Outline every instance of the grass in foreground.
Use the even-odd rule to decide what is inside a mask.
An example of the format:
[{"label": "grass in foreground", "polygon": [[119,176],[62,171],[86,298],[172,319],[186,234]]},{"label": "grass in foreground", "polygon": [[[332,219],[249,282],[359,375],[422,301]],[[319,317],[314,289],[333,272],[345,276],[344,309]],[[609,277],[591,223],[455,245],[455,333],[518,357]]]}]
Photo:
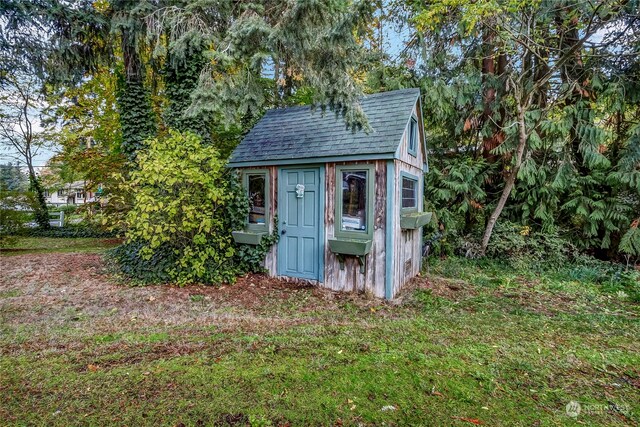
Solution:
[{"label": "grass in foreground", "polygon": [[9,244],[0,246],[0,255],[16,255],[28,253],[44,253],[67,252],[99,252],[117,245],[121,242],[117,239],[109,238],[57,238],[35,237],[17,237]]},{"label": "grass in foreground", "polygon": [[[398,305],[306,288],[298,288],[254,275],[224,289],[193,287],[180,289],[163,287],[129,288],[108,283],[105,276],[95,276],[92,283],[73,275],[48,282],[44,289],[20,269],[11,272],[13,279],[0,281],[0,418],[8,424],[87,425],[474,425],[636,425],[640,419],[640,309],[627,295],[599,283],[562,276],[515,272],[499,265],[450,260],[433,265],[428,280],[420,279]],[[63,262],[78,271],[84,262],[93,263],[96,255],[66,254]],[[566,415],[566,404],[577,400],[583,407],[577,420]]]}]

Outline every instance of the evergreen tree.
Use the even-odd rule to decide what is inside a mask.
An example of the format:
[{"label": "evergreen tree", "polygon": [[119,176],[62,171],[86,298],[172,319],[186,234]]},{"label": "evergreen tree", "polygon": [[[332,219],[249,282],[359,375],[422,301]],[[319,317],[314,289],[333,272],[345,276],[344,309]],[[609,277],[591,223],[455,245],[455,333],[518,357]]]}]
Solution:
[{"label": "evergreen tree", "polygon": [[[364,34],[372,9],[369,2],[345,2],[339,1],[317,2],[298,1],[292,2],[220,2],[213,9],[207,0],[199,0],[159,9],[147,20],[156,40],[156,52],[165,53],[167,39],[170,57],[185,57],[192,43],[203,43],[207,48],[205,55],[209,59],[199,74],[199,80],[187,113],[194,118],[207,113],[218,122],[227,125],[237,124],[247,116],[259,116],[268,103],[279,104],[278,97],[288,98],[304,85],[313,88],[313,100],[341,115],[349,126],[356,127],[366,126],[366,120],[357,101],[362,92],[354,76],[355,71],[364,64],[366,52],[358,41],[359,35]],[[273,66],[276,85],[275,97],[263,77],[263,72]]]},{"label": "evergreen tree", "polygon": [[[482,186],[489,198],[473,201],[479,221],[486,224],[482,247],[486,249],[495,223],[504,212],[507,218],[547,230],[560,225],[587,248],[615,248],[638,208],[638,191],[618,179],[633,183],[638,163],[625,162],[624,173],[619,166],[621,152],[636,152],[632,133],[625,133],[625,119],[636,111],[626,96],[615,96],[615,103],[609,103],[606,92],[635,76],[631,64],[638,56],[638,21],[630,2],[603,0],[591,3],[560,2],[496,1],[478,3],[435,1],[426,4],[407,2],[415,31],[411,38],[418,41],[408,51],[422,55],[420,83],[424,90],[425,121],[434,147],[446,171],[450,170],[465,157],[475,162],[481,156],[490,162],[484,165],[489,174]],[[441,201],[449,209],[459,206],[463,199],[453,194]],[[441,175],[454,186],[453,175]],[[614,133],[608,123],[621,123]],[[607,27],[606,37],[600,36]]]},{"label": "evergreen tree", "polygon": [[191,96],[197,85],[200,72],[206,64],[206,59],[204,55],[204,47],[199,43],[193,41],[182,55],[171,53],[167,55],[164,73],[165,88],[167,99],[167,105],[163,115],[164,122],[167,127],[184,132],[189,130],[201,137],[203,142],[207,143],[211,142],[211,129],[212,123],[211,118],[201,114],[186,116],[186,112],[191,103]]},{"label": "evergreen tree", "polygon": [[5,164],[0,164],[0,187],[6,191],[26,191],[28,184],[28,179],[27,179],[17,163],[15,164],[9,162]]}]

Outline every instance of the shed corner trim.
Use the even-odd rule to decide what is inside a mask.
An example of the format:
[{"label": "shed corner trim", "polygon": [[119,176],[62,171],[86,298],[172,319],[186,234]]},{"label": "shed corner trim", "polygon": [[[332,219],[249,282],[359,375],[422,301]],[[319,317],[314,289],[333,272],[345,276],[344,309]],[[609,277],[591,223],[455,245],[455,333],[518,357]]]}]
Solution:
[{"label": "shed corner trim", "polygon": [[393,269],[394,253],[393,249],[394,213],[394,189],[395,167],[395,161],[387,161],[387,179],[386,183],[387,189],[386,212],[385,247],[385,299],[390,300],[393,298]]}]

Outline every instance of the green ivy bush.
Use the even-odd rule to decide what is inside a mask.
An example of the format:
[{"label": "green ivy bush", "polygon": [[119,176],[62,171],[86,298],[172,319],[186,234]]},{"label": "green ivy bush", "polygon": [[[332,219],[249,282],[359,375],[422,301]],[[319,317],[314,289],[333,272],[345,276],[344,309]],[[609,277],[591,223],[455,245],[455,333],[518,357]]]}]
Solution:
[{"label": "green ivy bush", "polygon": [[200,137],[192,133],[171,130],[166,138],[147,140],[145,149],[137,154],[137,167],[124,183],[132,197],[132,207],[125,217],[125,243],[108,254],[122,274],[145,283],[162,283],[175,282],[179,284],[196,283],[213,284],[233,282],[238,275],[250,271],[260,271],[262,259],[276,239],[277,233],[267,237],[259,247],[235,244],[231,232],[243,228],[249,211],[249,204],[236,173],[228,169],[215,147],[203,144]]},{"label": "green ivy bush", "polygon": [[279,236],[277,226],[277,218],[274,218],[274,232],[268,236],[263,237],[262,242],[258,246],[243,244],[238,244],[236,253],[235,260],[239,266],[239,270],[243,273],[248,272],[264,272],[263,261],[270,248],[279,240]]},{"label": "green ivy bush", "polygon": [[129,241],[112,249],[107,252],[107,260],[110,261],[114,269],[125,276],[143,284],[162,283],[171,283],[173,276],[169,273],[179,265],[178,254],[168,245],[163,245],[155,249],[150,257],[143,257],[139,254],[144,247],[145,243],[141,241]]}]

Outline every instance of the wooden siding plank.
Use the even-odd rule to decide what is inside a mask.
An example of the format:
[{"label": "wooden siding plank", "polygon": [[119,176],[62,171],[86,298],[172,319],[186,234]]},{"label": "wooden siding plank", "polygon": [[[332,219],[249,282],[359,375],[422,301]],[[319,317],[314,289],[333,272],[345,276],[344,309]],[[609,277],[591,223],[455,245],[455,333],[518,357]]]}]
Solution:
[{"label": "wooden siding plank", "polygon": [[[275,230],[274,225],[277,213],[277,187],[278,183],[277,178],[278,167],[272,166],[268,168],[269,173],[270,197],[269,216],[271,220],[269,226],[269,230],[272,234]],[[277,244],[274,243],[265,257],[264,266],[269,276],[277,276]]]},{"label": "wooden siding plank", "polygon": [[[326,192],[325,199],[325,246],[326,250],[324,255],[325,267],[325,280],[321,286],[337,291],[365,293],[377,297],[384,297],[385,271],[385,263],[386,195],[386,161],[379,160],[374,162],[352,162],[330,163],[325,166],[325,173]],[[360,266],[356,258],[347,257],[344,264],[345,269],[341,270],[337,257],[328,248],[328,240],[335,237],[335,192],[339,191],[336,186],[336,165],[353,165],[355,164],[374,164],[374,200],[373,207],[374,211],[372,247],[371,251],[366,257],[366,266],[364,274],[360,272]]]},{"label": "wooden siding plank", "polygon": [[[400,291],[406,282],[420,273],[421,261],[422,229],[410,230],[401,230],[399,221],[395,221],[393,229],[394,273],[393,294],[394,298]],[[395,160],[395,166],[394,181],[399,185],[403,171],[423,178],[423,168],[408,164],[399,160]],[[394,205],[393,214],[395,218],[400,218],[401,210],[401,191],[398,190],[394,192]]]}]

